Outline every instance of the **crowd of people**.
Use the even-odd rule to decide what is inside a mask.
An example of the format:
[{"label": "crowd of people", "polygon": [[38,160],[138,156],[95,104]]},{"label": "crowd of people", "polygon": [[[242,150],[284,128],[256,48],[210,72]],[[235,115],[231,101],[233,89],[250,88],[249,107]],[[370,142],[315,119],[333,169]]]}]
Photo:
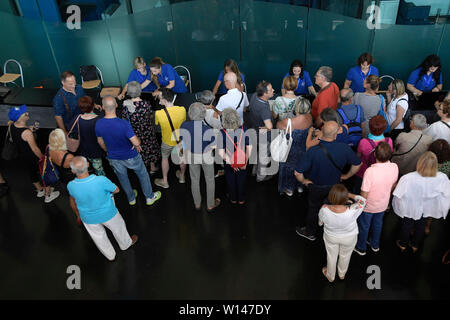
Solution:
[{"label": "crowd of people", "polygon": [[[121,249],[125,250],[137,241],[137,235],[130,236],[123,219],[115,206],[114,197],[121,190],[105,176],[103,160],[107,159],[117,178],[130,206],[135,206],[139,192],[131,186],[127,170],[132,169],[137,175],[146,204],[151,206],[162,197],[161,191],[153,191],[151,179],[161,168],[162,178],[153,179],[153,183],[161,189],[169,189],[168,175],[172,160],[178,182],[184,184],[189,174],[194,210],[202,210],[202,197],[200,183],[202,170],[206,181],[206,211],[215,212],[223,201],[215,193],[216,178],[225,175],[228,201],[238,206],[246,204],[246,181],[251,174],[260,182],[274,178],[278,173],[278,194],[292,197],[295,192],[307,194],[306,224],[296,228],[297,234],[307,240],[315,242],[323,225],[323,238],[327,253],[327,265],[321,271],[330,282],[334,281],[337,267],[338,278],[344,279],[353,252],[365,256],[368,245],[373,252],[379,252],[384,213],[391,208],[403,220],[397,243],[399,250],[416,252],[430,230],[431,219],[445,219],[450,208],[450,95],[434,104],[441,120],[430,125],[420,112],[411,116],[410,95],[419,96],[426,92],[442,92],[441,62],[438,56],[431,55],[410,75],[406,88],[402,79],[394,79],[389,85],[385,97],[379,93],[380,79],[371,54],[363,53],[348,73],[342,90],[333,81],[333,69],[327,66],[320,67],[314,75],[314,84],[300,60],[294,60],[282,83],[282,94],[273,100],[274,90],[271,83],[264,81],[258,83],[254,94],[248,100],[244,75],[232,59],[227,60],[212,91],[206,90],[197,95],[198,101],[187,107],[174,105],[175,94],[187,92],[185,84],[172,66],[155,57],[147,66],[143,57],[137,57],[127,83],[118,97],[106,96],[98,106],[76,82],[75,75],[68,70],[61,75],[62,86],[53,101],[57,128],[50,133],[48,149],[43,153],[37,146],[33,130],[27,123],[29,116],[25,106],[11,108],[9,132],[27,169],[38,196],[48,203],[59,197],[61,193],[42,182],[37,161],[46,155],[60,172],[60,180],[67,188],[71,206],[76,214],[78,223],[83,224],[100,251],[110,260],[115,260],[115,252],[105,233],[104,226],[112,231]],[[274,173],[271,166],[272,146],[278,133],[289,146],[285,158]],[[141,96],[143,92],[151,92],[159,106],[159,111]],[[74,152],[68,152],[68,142],[78,136],[79,144]],[[0,186],[7,189],[5,180],[0,174]],[[161,131],[161,144],[157,137]],[[313,97],[312,103],[305,96]]]}]

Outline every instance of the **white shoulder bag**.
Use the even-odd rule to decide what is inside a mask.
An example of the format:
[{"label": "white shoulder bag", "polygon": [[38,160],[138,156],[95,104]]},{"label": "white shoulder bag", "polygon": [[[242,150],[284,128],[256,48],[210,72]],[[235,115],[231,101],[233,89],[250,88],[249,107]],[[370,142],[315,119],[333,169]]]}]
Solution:
[{"label": "white shoulder bag", "polygon": [[[278,136],[271,142],[270,149],[272,159],[278,162],[286,162],[292,143],[293,139],[292,138],[292,129],[291,120],[289,117],[287,126],[285,131],[280,129]],[[289,138],[286,137],[289,133]]]}]

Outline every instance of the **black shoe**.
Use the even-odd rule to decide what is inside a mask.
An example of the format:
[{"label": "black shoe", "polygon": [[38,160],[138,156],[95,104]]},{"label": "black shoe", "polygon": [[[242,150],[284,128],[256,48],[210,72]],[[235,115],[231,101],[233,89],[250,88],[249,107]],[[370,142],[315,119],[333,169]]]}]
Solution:
[{"label": "black shoe", "polygon": [[315,239],[317,238],[313,235],[308,235],[306,232],[306,227],[297,227],[296,229],[296,233],[300,236],[305,238],[311,241],[317,240]]}]

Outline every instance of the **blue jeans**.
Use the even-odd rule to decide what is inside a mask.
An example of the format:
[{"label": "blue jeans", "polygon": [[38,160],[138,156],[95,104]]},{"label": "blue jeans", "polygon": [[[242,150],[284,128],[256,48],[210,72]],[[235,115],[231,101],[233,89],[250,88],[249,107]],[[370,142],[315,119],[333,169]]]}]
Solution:
[{"label": "blue jeans", "polygon": [[371,228],[372,232],[370,239],[370,244],[373,249],[378,249],[380,245],[380,239],[383,223],[383,219],[385,211],[377,213],[371,213],[363,212],[357,220],[359,229],[358,240],[356,246],[357,249],[361,251],[366,251],[366,242]]},{"label": "blue jeans", "polygon": [[124,191],[127,197],[129,202],[135,201],[135,195],[131,186],[126,169],[130,169],[134,170],[140,182],[142,190],[146,198],[153,198],[154,194],[152,190],[152,186],[150,180],[147,170],[140,154],[134,158],[129,159],[125,160],[120,160],[108,159],[115,172]]}]

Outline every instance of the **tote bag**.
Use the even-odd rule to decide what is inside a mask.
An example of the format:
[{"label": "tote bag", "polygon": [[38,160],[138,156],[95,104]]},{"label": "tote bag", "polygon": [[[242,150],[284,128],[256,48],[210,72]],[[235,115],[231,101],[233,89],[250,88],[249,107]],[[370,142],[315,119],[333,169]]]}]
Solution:
[{"label": "tote bag", "polygon": [[293,141],[292,136],[292,129],[291,120],[289,117],[287,126],[285,131],[280,129],[278,136],[271,142],[270,146],[270,150],[272,159],[278,162],[285,162],[287,159]]}]

